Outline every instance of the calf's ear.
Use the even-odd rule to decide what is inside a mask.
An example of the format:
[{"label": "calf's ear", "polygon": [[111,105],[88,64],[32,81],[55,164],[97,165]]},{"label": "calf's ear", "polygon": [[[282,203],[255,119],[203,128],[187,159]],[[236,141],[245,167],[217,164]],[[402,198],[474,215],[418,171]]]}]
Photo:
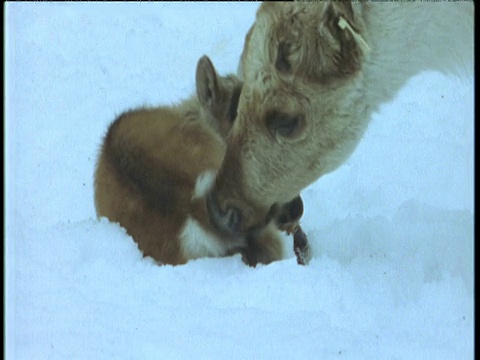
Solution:
[{"label": "calf's ear", "polygon": [[219,93],[219,85],[218,76],[214,67],[210,59],[205,55],[199,59],[197,64],[196,73],[196,86],[197,96],[201,104],[210,108],[215,104]]},{"label": "calf's ear", "polygon": [[280,212],[277,217],[277,224],[280,226],[284,226],[290,224],[297,223],[303,215],[304,209],[302,197],[298,196],[288,203],[283,205]]},{"label": "calf's ear", "polygon": [[285,231],[289,233],[293,232],[298,226],[299,221],[303,214],[304,210],[303,199],[299,196],[298,196],[288,203],[281,205],[275,205],[271,208],[267,219],[273,218],[277,226],[281,231]]}]

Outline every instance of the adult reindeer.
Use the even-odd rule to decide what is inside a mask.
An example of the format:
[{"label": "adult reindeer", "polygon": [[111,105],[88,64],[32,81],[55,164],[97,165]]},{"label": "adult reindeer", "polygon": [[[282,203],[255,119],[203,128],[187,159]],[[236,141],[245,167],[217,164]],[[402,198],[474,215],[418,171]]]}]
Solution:
[{"label": "adult reindeer", "polygon": [[226,155],[208,199],[211,219],[219,225],[225,217],[237,220],[230,225],[232,233],[249,228],[255,219],[264,216],[277,204],[289,202],[306,187],[324,175],[336,169],[351,155],[365,132],[372,114],[383,103],[391,99],[410,77],[422,71],[430,69],[453,73],[465,70],[473,72],[473,2],[438,3],[416,2],[323,2],[265,3],[260,6],[254,24],[247,35],[239,69],[244,82],[236,120],[228,138]]}]

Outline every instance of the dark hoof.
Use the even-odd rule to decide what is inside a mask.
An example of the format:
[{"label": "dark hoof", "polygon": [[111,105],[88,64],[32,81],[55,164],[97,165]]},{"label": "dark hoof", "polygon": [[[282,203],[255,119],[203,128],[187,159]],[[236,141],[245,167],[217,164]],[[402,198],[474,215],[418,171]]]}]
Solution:
[{"label": "dark hoof", "polygon": [[300,265],[307,265],[311,259],[311,253],[309,243],[305,233],[303,231],[299,225],[294,232],[294,251],[297,258],[297,263]]}]

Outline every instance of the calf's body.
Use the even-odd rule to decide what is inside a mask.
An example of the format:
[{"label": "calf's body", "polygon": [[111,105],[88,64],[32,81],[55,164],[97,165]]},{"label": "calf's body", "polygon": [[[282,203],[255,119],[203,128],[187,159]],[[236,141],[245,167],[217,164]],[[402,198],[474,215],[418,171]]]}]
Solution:
[{"label": "calf's body", "polygon": [[251,265],[279,260],[283,257],[283,246],[279,230],[273,220],[266,222],[254,232],[238,234],[224,233],[211,223],[205,197],[212,184],[225,152],[225,137],[234,118],[241,85],[235,77],[218,77],[209,60],[203,57],[197,67],[197,89],[198,97],[194,97],[177,106],[137,109],[123,113],[110,126],[105,137],[95,171],[95,203],[97,214],[123,226],[136,242],[145,256],[150,256],[162,264],[181,264],[198,257],[219,257],[241,252],[245,261]]}]

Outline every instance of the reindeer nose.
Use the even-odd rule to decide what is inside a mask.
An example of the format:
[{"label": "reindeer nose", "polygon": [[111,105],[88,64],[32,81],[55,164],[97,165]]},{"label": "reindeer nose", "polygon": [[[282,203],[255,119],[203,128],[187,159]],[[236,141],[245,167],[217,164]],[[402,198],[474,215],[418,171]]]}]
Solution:
[{"label": "reindeer nose", "polygon": [[227,210],[222,210],[218,203],[218,199],[215,191],[212,191],[207,197],[206,201],[207,205],[207,209],[212,223],[219,231],[226,233],[230,235],[236,235],[240,232],[242,225],[242,213],[238,208],[234,206],[230,206],[225,209]]}]

